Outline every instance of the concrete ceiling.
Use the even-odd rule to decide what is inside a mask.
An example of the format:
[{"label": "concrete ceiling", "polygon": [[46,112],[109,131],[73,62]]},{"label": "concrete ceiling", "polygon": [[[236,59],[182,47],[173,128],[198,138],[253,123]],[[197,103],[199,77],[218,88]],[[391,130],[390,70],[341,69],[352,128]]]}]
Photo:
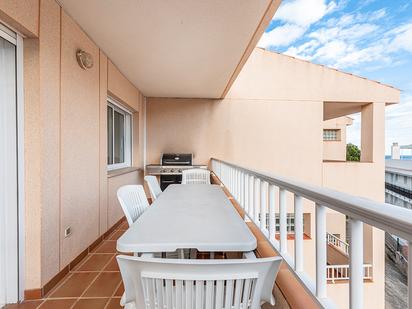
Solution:
[{"label": "concrete ceiling", "polygon": [[88,34],[130,81],[142,91],[144,95],[152,97],[219,98],[223,97],[241,69],[279,5],[280,0],[160,0],[58,0],[63,8]]},{"label": "concrete ceiling", "polygon": [[339,117],[346,116],[357,113],[361,112],[363,106],[368,104],[370,103],[364,102],[324,102],[324,120],[334,119]]}]

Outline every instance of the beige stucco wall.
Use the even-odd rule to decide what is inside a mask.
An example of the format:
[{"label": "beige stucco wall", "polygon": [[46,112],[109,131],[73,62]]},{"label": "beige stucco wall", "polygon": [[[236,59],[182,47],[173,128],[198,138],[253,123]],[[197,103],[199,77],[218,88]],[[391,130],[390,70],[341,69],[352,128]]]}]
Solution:
[{"label": "beige stucco wall", "polygon": [[320,65],[315,64],[288,56],[267,51],[256,47],[255,49],[243,68],[236,81],[228,93],[227,98],[257,99],[259,100],[266,99],[314,101],[335,102],[387,102],[385,103],[399,102],[400,91],[392,87],[383,85],[377,82],[373,81],[350,74],[345,73]]},{"label": "beige stucco wall", "polygon": [[[61,71],[61,213],[61,231],[68,227],[72,228],[72,236],[65,238],[61,237],[61,264],[66,265],[80,253],[80,248],[85,248],[98,237],[99,225],[98,207],[99,203],[99,66],[96,65],[86,71],[79,67],[74,56],[77,49],[87,50],[95,60],[99,59],[99,49],[81,30],[75,22],[63,12],[62,16]],[[87,225],[82,221],[87,218]]]},{"label": "beige stucco wall", "polygon": [[338,140],[334,141],[323,141],[323,160],[340,161],[346,161],[346,138],[347,134],[346,129],[347,126],[352,124],[352,119],[348,117],[340,117],[338,118],[332,119],[324,121],[324,125],[323,129],[330,129],[339,130],[339,136]]},{"label": "beige stucco wall", "polygon": [[[162,152],[193,152],[195,163],[204,164],[212,157],[220,158],[257,169],[297,178],[319,184],[321,183],[322,142],[322,102],[277,101],[269,100],[254,101],[238,99],[226,99],[222,101],[204,100],[148,98],[147,107],[147,157],[148,163],[158,163]],[[287,115],[293,116],[294,120],[290,122]],[[302,138],[307,142],[302,144]],[[287,134],[278,134],[283,131]]]},{"label": "beige stucco wall", "polygon": [[107,88],[109,93],[113,96],[119,99],[123,102],[127,102],[128,105],[137,112],[139,111],[140,98],[139,97],[140,93],[133,85],[133,84],[126,79],[113,63],[109,59],[108,64],[108,69],[107,67],[108,75]]},{"label": "beige stucco wall", "polygon": [[[25,252],[30,252],[30,258],[25,258],[25,266],[26,272],[25,284],[28,289],[40,286],[41,276],[41,223],[41,176],[42,167],[41,156],[41,121],[39,93],[39,60],[38,56],[39,52],[39,41],[34,39],[25,40],[24,49],[25,56],[24,61],[24,80],[25,86],[24,90],[25,104],[24,111],[25,115],[24,132],[25,137],[24,146],[24,150],[25,164],[24,168],[25,176],[24,184],[25,190],[25,230],[26,235],[25,244]],[[26,273],[31,272],[32,276]]]},{"label": "beige stucco wall", "polygon": [[40,0],[0,0],[0,19],[9,26],[20,32],[28,37],[38,37],[39,29],[39,6]]},{"label": "beige stucco wall", "polygon": [[[141,172],[135,171],[108,178],[106,163],[107,105],[106,98],[109,93],[133,112],[133,165],[142,168],[142,116],[143,95],[116,68],[105,55],[69,16],[65,14],[54,0],[36,1],[1,1],[0,6],[0,19],[33,38],[24,38],[25,133],[25,182],[26,212],[25,216],[26,250],[25,290],[40,288],[117,221],[122,217],[121,210],[114,197],[118,186],[122,184],[142,182]],[[78,65],[74,54],[79,47],[92,54],[94,61],[93,69],[83,70]],[[72,226],[72,235],[64,239],[64,228]]]},{"label": "beige stucco wall", "polygon": [[49,0],[43,0],[41,3],[40,18],[41,22],[39,30],[40,35],[39,40],[40,47],[39,52],[40,87],[41,121],[41,129],[42,135],[41,142],[42,146],[41,151],[42,168],[41,179],[41,190],[42,198],[40,206],[42,214],[41,229],[42,244],[41,248],[42,256],[41,254],[42,278],[50,278],[59,271],[60,257],[60,162],[61,149],[60,146],[61,130],[60,115],[61,111],[60,100],[60,43],[61,39],[60,26],[60,8],[55,1]]}]

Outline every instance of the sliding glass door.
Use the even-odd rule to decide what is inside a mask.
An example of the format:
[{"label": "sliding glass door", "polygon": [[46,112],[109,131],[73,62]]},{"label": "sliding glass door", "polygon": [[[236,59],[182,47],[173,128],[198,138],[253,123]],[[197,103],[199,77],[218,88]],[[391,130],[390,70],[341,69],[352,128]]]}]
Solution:
[{"label": "sliding glass door", "polygon": [[16,35],[5,28],[0,23],[0,138],[0,308],[6,303],[16,302],[18,299],[18,285],[19,281],[18,274],[18,173],[18,152],[17,91],[17,60]]}]

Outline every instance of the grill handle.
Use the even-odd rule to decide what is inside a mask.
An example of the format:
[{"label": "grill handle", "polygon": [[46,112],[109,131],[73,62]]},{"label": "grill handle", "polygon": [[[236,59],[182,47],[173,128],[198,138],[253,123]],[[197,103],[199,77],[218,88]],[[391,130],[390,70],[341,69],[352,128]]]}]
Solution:
[{"label": "grill handle", "polygon": [[164,164],[179,165],[191,165],[191,162],[189,161],[174,161],[164,160],[163,162],[163,166]]}]

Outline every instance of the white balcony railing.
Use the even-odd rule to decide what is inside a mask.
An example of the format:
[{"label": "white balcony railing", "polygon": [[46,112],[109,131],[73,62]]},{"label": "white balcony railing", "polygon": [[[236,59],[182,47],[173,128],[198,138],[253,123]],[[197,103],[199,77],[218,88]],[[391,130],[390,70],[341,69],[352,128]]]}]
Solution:
[{"label": "white balcony railing", "polygon": [[[357,197],[333,190],[243,168],[233,164],[216,159],[211,159],[211,169],[220,179],[249,217],[262,231],[276,250],[280,253],[299,281],[305,285],[319,305],[325,308],[337,308],[331,299],[327,298],[327,249],[326,226],[326,209],[329,208],[348,216],[351,239],[350,241],[348,273],[350,297],[349,302],[350,309],[361,309],[364,305],[364,295],[363,288],[365,272],[363,261],[363,223],[376,227],[398,236],[412,243],[412,211],[389,204],[375,202],[368,199]],[[314,202],[316,221],[316,278],[314,282],[304,269],[303,264],[305,256],[303,249],[303,198]],[[293,258],[287,251],[287,191],[294,195],[295,230],[294,253]],[[280,237],[278,242],[275,237],[275,203],[278,203],[280,222]],[[408,275],[410,288],[412,284],[412,263],[409,262]],[[409,308],[412,309],[412,288],[408,289]],[[279,200],[275,202],[275,192],[278,188],[279,192]],[[258,218],[266,218],[267,212],[269,215],[269,223]],[[409,256],[412,256],[412,245],[409,245]]]},{"label": "white balcony railing", "polygon": [[327,232],[327,236],[326,234],[327,239],[327,243],[332,245],[338,248],[344,253],[347,255],[349,255],[349,244],[332,234]]},{"label": "white balcony railing", "polygon": [[[327,280],[333,283],[341,281],[345,281],[349,280],[349,265],[327,265]],[[363,279],[366,280],[372,280],[372,265],[370,264],[364,264],[363,269]]]}]

